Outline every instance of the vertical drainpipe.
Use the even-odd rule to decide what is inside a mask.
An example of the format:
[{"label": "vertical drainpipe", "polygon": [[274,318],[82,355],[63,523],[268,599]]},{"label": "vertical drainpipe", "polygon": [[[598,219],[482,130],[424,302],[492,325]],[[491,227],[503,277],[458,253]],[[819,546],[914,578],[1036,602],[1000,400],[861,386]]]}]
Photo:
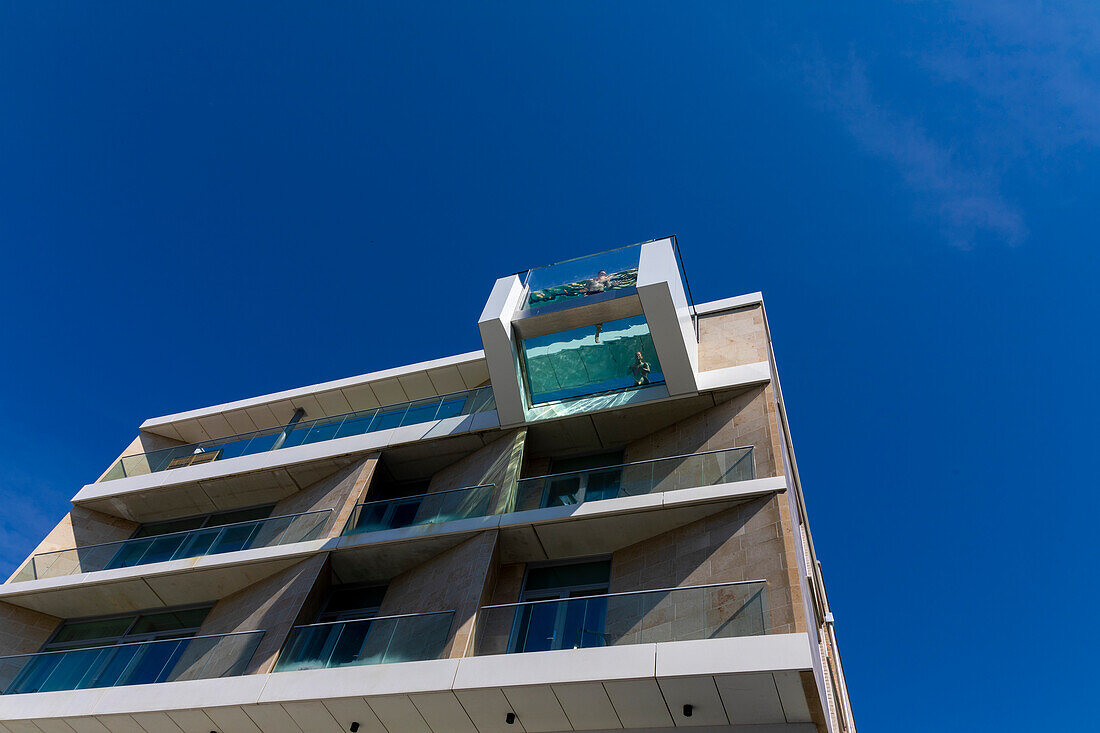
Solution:
[{"label": "vertical drainpipe", "polygon": [[282,447],[293,428],[301,419],[305,414],[304,408],[297,408],[293,414],[290,420],[281,432],[275,441],[270,450],[276,450]]}]

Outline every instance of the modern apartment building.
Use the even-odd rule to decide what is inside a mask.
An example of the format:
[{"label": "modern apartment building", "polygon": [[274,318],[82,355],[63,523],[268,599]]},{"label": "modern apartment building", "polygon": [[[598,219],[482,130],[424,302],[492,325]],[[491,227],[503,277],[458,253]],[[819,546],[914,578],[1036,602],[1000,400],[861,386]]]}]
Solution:
[{"label": "modern apartment building", "polygon": [[759,292],[698,305],[689,299],[674,238],[665,238],[503,277],[495,282],[478,322],[483,350],[147,420],[134,440],[98,479],[77,491],[67,514],[0,589],[0,731],[46,733],[505,733],[545,731],[855,731],[829,607],[808,524],[762,299]]}]

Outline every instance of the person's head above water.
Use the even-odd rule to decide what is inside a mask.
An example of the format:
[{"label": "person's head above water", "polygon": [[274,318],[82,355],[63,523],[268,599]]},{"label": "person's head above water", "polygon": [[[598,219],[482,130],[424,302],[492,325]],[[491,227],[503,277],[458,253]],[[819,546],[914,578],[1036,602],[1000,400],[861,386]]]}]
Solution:
[{"label": "person's head above water", "polygon": [[643,361],[643,357],[642,352],[638,351],[637,353],[636,351],[636,360],[640,362],[641,361]]}]

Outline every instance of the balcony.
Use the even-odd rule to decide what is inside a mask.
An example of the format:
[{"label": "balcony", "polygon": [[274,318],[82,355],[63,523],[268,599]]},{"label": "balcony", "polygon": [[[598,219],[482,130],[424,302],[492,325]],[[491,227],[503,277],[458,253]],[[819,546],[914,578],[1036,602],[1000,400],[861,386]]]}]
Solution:
[{"label": "balcony", "polygon": [[442,657],[451,628],[455,611],[399,615],[297,626],[291,630],[275,668],[274,672],[295,671],[438,659]]},{"label": "balcony", "polygon": [[102,478],[100,482],[137,476],[277,450],[391,429],[453,417],[482,413],[495,409],[491,387],[481,388],[339,415],[294,423],[288,426],[255,431],[220,439],[188,444],[120,458]]},{"label": "balcony", "polygon": [[495,484],[485,484],[476,486],[359,504],[354,509],[343,532],[344,536],[372,532],[486,516],[490,513],[490,504]]},{"label": "balcony", "polygon": [[109,543],[98,544],[35,555],[21,574],[13,582],[41,579],[169,561],[307,541],[319,538],[332,513],[331,509],[230,524]]},{"label": "balcony", "polygon": [[750,446],[634,462],[625,464],[522,479],[518,482],[514,512],[557,506],[577,505],[584,502],[635,496],[750,480],[755,478],[753,450]]},{"label": "balcony", "polygon": [[110,687],[235,676],[243,674],[263,635],[263,630],[240,633],[127,643],[106,646],[0,657],[0,695]]},{"label": "balcony", "polygon": [[560,599],[542,600],[482,607],[479,615],[477,656],[643,644],[661,642],[757,636],[770,633],[765,581],[760,580],[657,590],[634,591]]}]

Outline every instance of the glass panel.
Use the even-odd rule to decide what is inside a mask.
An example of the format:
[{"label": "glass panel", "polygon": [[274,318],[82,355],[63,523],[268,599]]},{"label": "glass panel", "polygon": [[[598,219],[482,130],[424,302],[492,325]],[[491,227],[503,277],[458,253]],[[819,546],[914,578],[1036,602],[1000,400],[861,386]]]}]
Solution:
[{"label": "glass panel", "polygon": [[394,428],[400,426],[406,409],[404,405],[383,408],[375,415],[369,430],[372,432]]},{"label": "glass panel", "polygon": [[[693,455],[673,457],[554,475],[521,479],[518,483],[514,510],[518,511],[626,496],[635,496],[658,492],[700,487],[755,478],[752,447],[746,447]],[[565,462],[555,462],[555,467]]]},{"label": "glass panel", "polygon": [[36,577],[53,577],[82,572],[88,572],[240,550],[249,548],[305,541],[319,537],[330,518],[332,510],[327,509],[307,513],[218,526],[222,520],[269,513],[271,507],[262,507],[211,517],[212,526],[184,533],[156,536],[116,543],[109,543],[37,555],[33,557]]},{"label": "glass panel", "polygon": [[291,630],[287,643],[275,667],[276,672],[282,671],[434,659],[441,657],[450,633],[454,611],[395,617],[387,617],[296,627]]},{"label": "glass panel", "polygon": [[374,409],[360,413],[354,413],[348,416],[342,423],[333,438],[339,438],[368,433],[375,413]]},{"label": "glass panel", "polygon": [[182,519],[160,522],[149,523],[141,525],[138,530],[134,533],[133,538],[150,537],[160,535],[186,531],[202,527],[206,517],[202,516],[183,518]]},{"label": "glass panel", "polygon": [[210,607],[175,611],[144,615],[139,618],[129,633],[129,636],[169,631],[191,630],[198,629],[209,612]]},{"label": "glass panel", "polygon": [[534,568],[528,571],[524,586],[526,592],[573,588],[578,586],[602,584],[606,586],[609,581],[610,573],[610,559],[590,562]]},{"label": "glass panel", "polygon": [[255,520],[260,520],[269,518],[275,505],[265,505],[262,506],[224,512],[210,515],[204,526],[212,527]]},{"label": "glass panel", "polygon": [[99,620],[65,623],[50,641],[49,645],[53,645],[104,639],[116,639],[126,632],[133,620],[132,616],[127,617]]},{"label": "glass panel", "polygon": [[130,567],[141,564],[147,551],[151,546],[154,540],[148,540],[127,542],[119,545],[116,553],[105,567],[108,569]]},{"label": "glass panel", "polygon": [[522,350],[527,391],[532,404],[536,404],[626,389],[648,384],[663,382],[663,375],[644,315],[632,317],[522,340]]},{"label": "glass panel", "polygon": [[394,502],[392,506],[392,511],[389,523],[389,528],[398,528],[408,526],[414,523],[420,506],[420,500]]},{"label": "glass panel", "polygon": [[262,523],[249,523],[230,526],[223,529],[211,548],[208,554],[214,554],[237,551],[248,548]]},{"label": "glass panel", "polygon": [[274,669],[275,672],[325,668],[328,663],[332,650],[343,628],[342,624],[316,626],[298,627],[291,630],[286,644]]},{"label": "glass panel", "polygon": [[4,657],[0,657],[0,692],[6,694],[77,689],[151,683],[179,679],[194,679],[242,674],[264,632],[257,631],[241,634],[166,640]]},{"label": "glass panel", "polygon": [[486,485],[431,493],[357,505],[344,530],[345,535],[399,528],[408,526],[443,522],[472,517],[486,516],[490,511],[490,505],[495,485]]},{"label": "glass panel", "polygon": [[[402,403],[373,410],[360,411],[298,423],[289,432],[280,447],[289,447],[381,430],[458,415],[487,411],[495,408],[490,387],[486,386],[464,392]],[[194,465],[272,450],[286,428],[274,428],[228,437],[223,440],[184,445],[121,458],[99,481],[105,481]],[[158,534],[193,528],[186,526],[175,529],[163,528]]]},{"label": "glass panel", "polygon": [[631,293],[636,285],[640,250],[639,244],[530,270],[528,277],[528,296],[525,302],[527,308],[535,310],[545,309],[566,303],[570,304],[599,295],[609,296]]},{"label": "glass panel", "polygon": [[435,419],[441,403],[440,398],[430,398],[432,399],[411,403],[402,419],[402,425],[410,425],[430,421]]},{"label": "glass panel", "polygon": [[479,614],[477,651],[479,655],[687,640],[760,635],[771,632],[765,582],[749,582],[700,587],[609,595],[605,594],[483,608]]},{"label": "glass panel", "polygon": [[545,507],[576,504],[582,500],[580,491],[581,485],[579,476],[568,476],[564,477],[549,479],[547,484],[546,497],[543,503]]}]

